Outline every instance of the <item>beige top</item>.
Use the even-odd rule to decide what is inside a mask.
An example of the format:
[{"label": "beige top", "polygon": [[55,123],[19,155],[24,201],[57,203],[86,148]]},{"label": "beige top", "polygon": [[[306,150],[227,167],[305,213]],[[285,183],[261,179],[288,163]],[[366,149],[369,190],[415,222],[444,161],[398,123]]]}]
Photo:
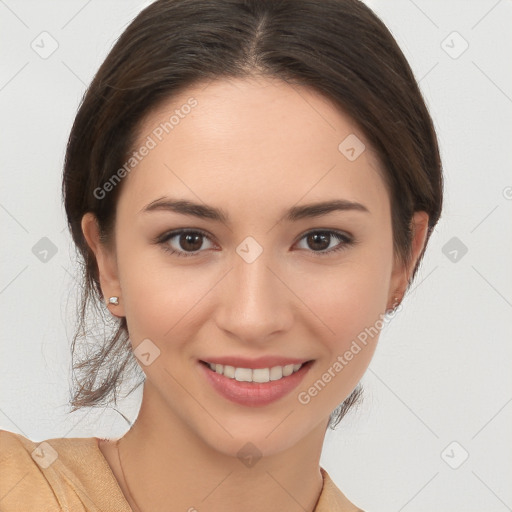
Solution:
[{"label": "beige top", "polygon": [[[36,443],[21,435],[0,429],[0,511],[5,512],[55,512],[59,511],[76,512],[132,512],[130,507],[108,463],[98,445],[98,438],[56,438]],[[314,512],[363,512],[349,501],[332,481],[324,469],[320,467],[323,478],[323,487]]]}]

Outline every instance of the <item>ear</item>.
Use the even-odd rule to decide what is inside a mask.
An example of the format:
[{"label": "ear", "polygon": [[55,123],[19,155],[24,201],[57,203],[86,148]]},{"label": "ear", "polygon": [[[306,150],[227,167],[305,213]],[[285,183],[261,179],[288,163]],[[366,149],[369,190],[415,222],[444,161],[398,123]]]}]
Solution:
[{"label": "ear", "polygon": [[388,299],[389,308],[396,307],[397,303],[401,302],[411,278],[416,264],[424,249],[428,231],[428,223],[429,217],[427,213],[423,211],[415,212],[411,222],[411,231],[412,235],[410,257],[407,263],[402,262],[398,257],[396,258],[392,275]]},{"label": "ear", "polygon": [[[100,285],[106,304],[110,311],[114,316],[121,317],[125,316],[121,294],[121,289],[118,274],[117,263],[115,253],[112,249],[107,247],[100,239],[100,231],[96,216],[93,213],[89,212],[82,217],[81,228],[87,243],[96,258],[98,269]],[[113,296],[119,297],[119,305],[109,304],[108,299]]]}]

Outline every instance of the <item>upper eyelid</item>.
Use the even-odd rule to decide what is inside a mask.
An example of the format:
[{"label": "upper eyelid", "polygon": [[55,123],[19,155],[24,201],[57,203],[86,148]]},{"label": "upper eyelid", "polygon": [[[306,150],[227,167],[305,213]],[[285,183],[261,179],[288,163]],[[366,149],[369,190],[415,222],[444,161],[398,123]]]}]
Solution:
[{"label": "upper eyelid", "polygon": [[198,228],[182,228],[178,229],[169,231],[157,236],[155,239],[156,242],[165,242],[174,237],[186,233],[197,233],[202,235],[207,238],[211,241],[214,241],[214,237],[213,237],[208,233]]}]

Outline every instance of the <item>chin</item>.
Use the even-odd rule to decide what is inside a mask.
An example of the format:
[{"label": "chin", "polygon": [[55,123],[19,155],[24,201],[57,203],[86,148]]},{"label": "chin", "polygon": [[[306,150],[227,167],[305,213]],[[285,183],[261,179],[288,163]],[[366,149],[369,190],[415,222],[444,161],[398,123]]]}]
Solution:
[{"label": "chin", "polygon": [[241,420],[237,429],[234,425],[229,425],[229,430],[233,437],[227,435],[212,435],[211,431],[205,433],[205,437],[203,437],[203,442],[210,446],[215,452],[220,453],[228,457],[238,458],[244,464],[248,456],[254,460],[264,457],[271,457],[287,450],[300,443],[307,436],[307,432],[298,431],[294,424],[290,423],[285,426],[281,425],[276,428],[282,418],[274,425],[275,430],[273,432],[265,426],[251,425],[246,421]]}]

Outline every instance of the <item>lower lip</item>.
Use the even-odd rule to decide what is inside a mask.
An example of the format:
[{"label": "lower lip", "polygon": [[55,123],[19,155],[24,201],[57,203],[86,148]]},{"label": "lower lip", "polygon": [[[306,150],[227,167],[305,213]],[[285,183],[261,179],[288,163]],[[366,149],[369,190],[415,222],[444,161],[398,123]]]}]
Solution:
[{"label": "lower lip", "polygon": [[276,401],[288,394],[299,385],[310,368],[312,361],[308,361],[298,371],[288,376],[275,381],[264,383],[240,382],[234,379],[228,378],[213,371],[205,364],[201,362],[198,363],[211,386],[223,397],[237,404],[248,406],[264,406]]}]

